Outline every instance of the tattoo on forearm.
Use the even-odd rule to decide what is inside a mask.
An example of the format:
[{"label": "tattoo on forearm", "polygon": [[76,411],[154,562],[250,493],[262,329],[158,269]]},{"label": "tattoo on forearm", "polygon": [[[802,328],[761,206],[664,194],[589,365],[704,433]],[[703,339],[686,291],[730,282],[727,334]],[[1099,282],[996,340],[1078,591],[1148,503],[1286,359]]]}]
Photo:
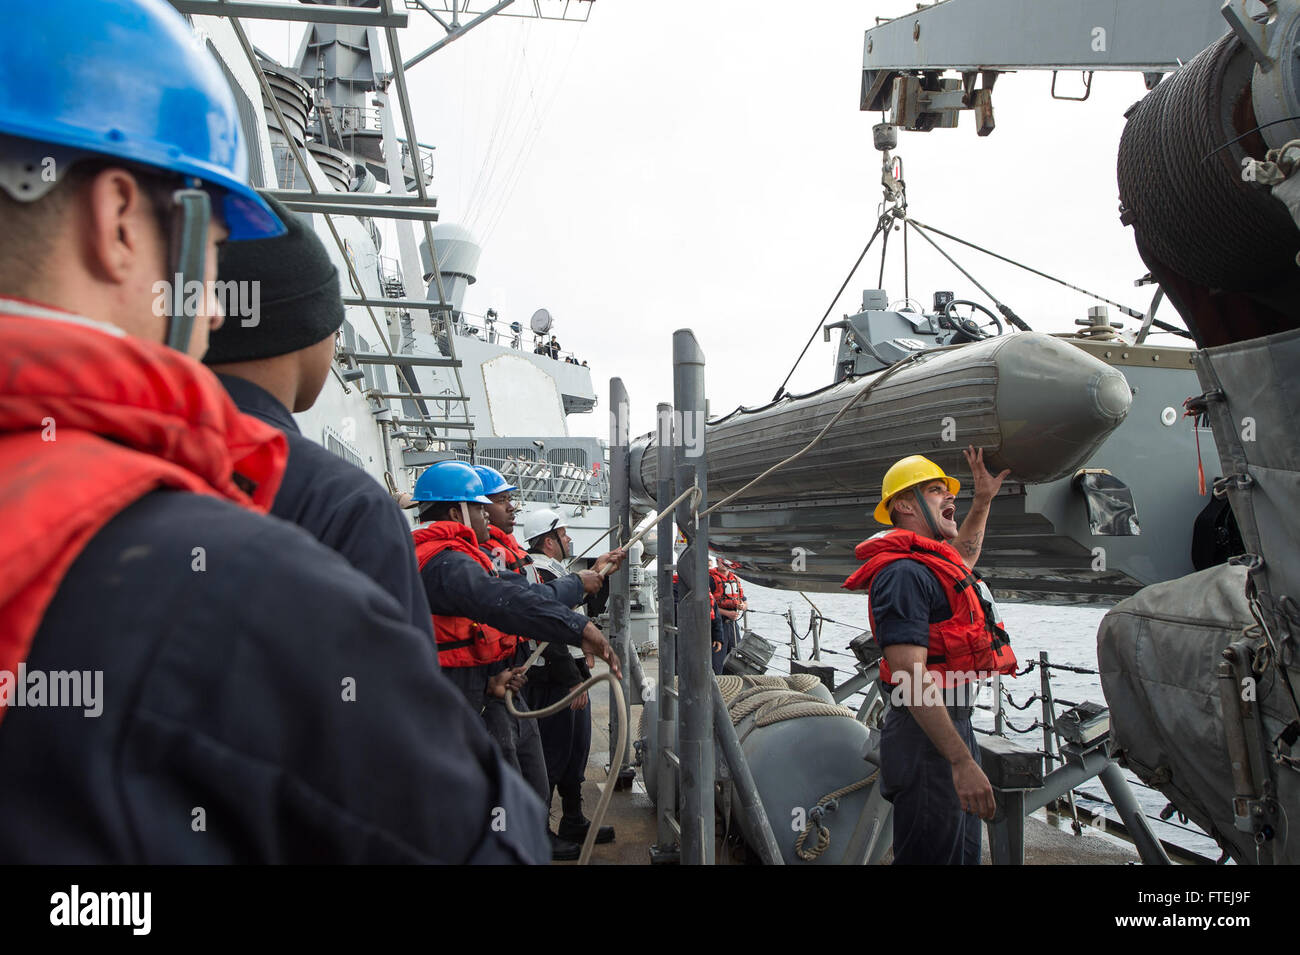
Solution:
[{"label": "tattoo on forearm", "polygon": [[968,540],[963,540],[957,543],[960,549],[966,556],[974,557],[980,551],[982,542],[983,532],[974,535]]}]

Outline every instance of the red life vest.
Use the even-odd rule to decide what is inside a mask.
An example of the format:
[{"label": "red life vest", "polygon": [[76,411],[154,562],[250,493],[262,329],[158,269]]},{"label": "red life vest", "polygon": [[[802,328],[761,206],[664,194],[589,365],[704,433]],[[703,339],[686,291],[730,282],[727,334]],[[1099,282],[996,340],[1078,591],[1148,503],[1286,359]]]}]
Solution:
[{"label": "red life vest", "polygon": [[197,361],[163,345],[120,335],[110,326],[96,326],[78,316],[26,302],[0,299],[0,352],[7,366],[0,382],[0,562],[0,670],[13,673],[28,656],[34,636],[69,567],[92,538],[114,517],[156,488],[217,496],[262,514],[270,510],[288,458],[287,441],[279,430],[240,413],[214,375]]},{"label": "red life vest", "polygon": [[[715,599],[712,584],[712,577],[710,580],[709,605],[709,619],[713,621],[716,617],[715,608]],[[679,583],[679,579],[678,575],[675,571],[673,574],[673,582],[675,586]],[[712,569],[709,573],[712,574]]]},{"label": "red life vest", "polygon": [[489,525],[489,541],[482,546],[490,555],[494,565],[507,571],[525,574],[525,566],[532,562],[530,556],[521,548],[512,534],[507,533],[494,525]]},{"label": "red life vest", "polygon": [[[527,577],[527,568],[532,562],[527,552],[522,549],[512,534],[507,533],[494,525],[489,524],[489,541],[481,547],[487,553],[494,566],[499,572],[503,567],[506,572],[514,572]],[[506,635],[511,647],[517,649],[524,639],[516,635]]]},{"label": "red life vest", "polygon": [[711,595],[716,606],[722,609],[730,611],[737,611],[743,597],[738,578],[729,570],[718,567],[709,570]]},{"label": "red life vest", "polygon": [[[958,677],[974,673],[985,675],[1014,673],[1017,663],[1006,632],[992,616],[993,607],[983,597],[977,584],[979,577],[967,566],[953,547],[945,542],[932,540],[902,529],[895,529],[877,535],[859,544],[854,555],[865,562],[842,586],[847,589],[869,589],[874,578],[885,567],[897,560],[910,559],[919,562],[932,572],[941,585],[953,614],[949,619],[930,625],[927,666],[941,686],[950,687],[967,681]],[[893,685],[892,674],[883,657],[880,664],[881,681]]]},{"label": "red life vest", "polygon": [[[444,667],[465,667],[485,665],[507,658],[514,653],[516,638],[489,626],[465,618],[433,614],[432,619],[437,645],[439,664]],[[486,573],[494,576],[495,570],[491,562],[480,549],[473,529],[454,521],[437,521],[415,529],[413,536],[418,565],[421,569],[436,555],[446,550],[452,550],[469,556],[481,565]]]}]

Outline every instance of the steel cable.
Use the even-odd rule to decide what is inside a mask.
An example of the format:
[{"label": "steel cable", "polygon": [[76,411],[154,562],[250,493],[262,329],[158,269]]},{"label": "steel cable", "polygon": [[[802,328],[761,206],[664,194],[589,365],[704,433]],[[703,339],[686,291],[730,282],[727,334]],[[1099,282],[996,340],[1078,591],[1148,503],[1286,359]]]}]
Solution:
[{"label": "steel cable", "polygon": [[779,400],[785,393],[785,387],[815,338],[817,332],[822,326],[839,300],[876,238],[886,226],[890,219],[890,215],[884,215],[878,220],[876,228],[871,236],[821,318],[813,330],[787,375],[777,390],[772,401]]}]

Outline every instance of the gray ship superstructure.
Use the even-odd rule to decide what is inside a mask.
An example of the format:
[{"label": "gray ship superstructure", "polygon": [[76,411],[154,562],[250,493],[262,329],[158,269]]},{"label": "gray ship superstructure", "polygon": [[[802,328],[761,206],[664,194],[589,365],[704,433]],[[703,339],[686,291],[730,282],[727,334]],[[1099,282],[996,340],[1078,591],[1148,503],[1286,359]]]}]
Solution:
[{"label": "gray ship superstructure", "polygon": [[[354,4],[280,6],[284,17],[308,22],[293,63],[280,64],[253,46],[237,17],[203,15],[212,5],[189,5],[196,33],[214,53],[236,92],[250,156],[251,180],[312,221],[339,269],[348,311],[330,378],[313,408],[296,416],[304,434],[367,471],[400,499],[411,490],[420,470],[438,460],[457,458],[495,466],[520,486],[523,505],[556,508],[568,519],[579,551],[608,529],[603,441],[569,435],[567,415],[592,412],[597,403],[588,367],[534,352],[534,343],[550,326],[488,312],[475,316],[464,309],[465,292],[475,281],[481,250],[467,229],[438,221],[432,148],[415,140],[396,24],[407,15]],[[487,18],[474,18],[448,31],[457,36]],[[408,135],[397,133],[399,117]]]}]

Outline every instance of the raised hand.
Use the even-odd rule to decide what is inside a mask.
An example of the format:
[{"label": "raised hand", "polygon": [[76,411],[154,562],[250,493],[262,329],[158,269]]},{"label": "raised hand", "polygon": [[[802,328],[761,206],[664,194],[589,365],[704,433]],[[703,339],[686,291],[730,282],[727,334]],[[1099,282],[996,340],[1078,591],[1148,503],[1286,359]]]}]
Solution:
[{"label": "raised hand", "polygon": [[970,445],[963,453],[972,474],[973,492],[975,499],[991,500],[1000,488],[1005,478],[1011,473],[1009,468],[994,477],[988,470],[983,461],[983,448],[977,449]]}]

